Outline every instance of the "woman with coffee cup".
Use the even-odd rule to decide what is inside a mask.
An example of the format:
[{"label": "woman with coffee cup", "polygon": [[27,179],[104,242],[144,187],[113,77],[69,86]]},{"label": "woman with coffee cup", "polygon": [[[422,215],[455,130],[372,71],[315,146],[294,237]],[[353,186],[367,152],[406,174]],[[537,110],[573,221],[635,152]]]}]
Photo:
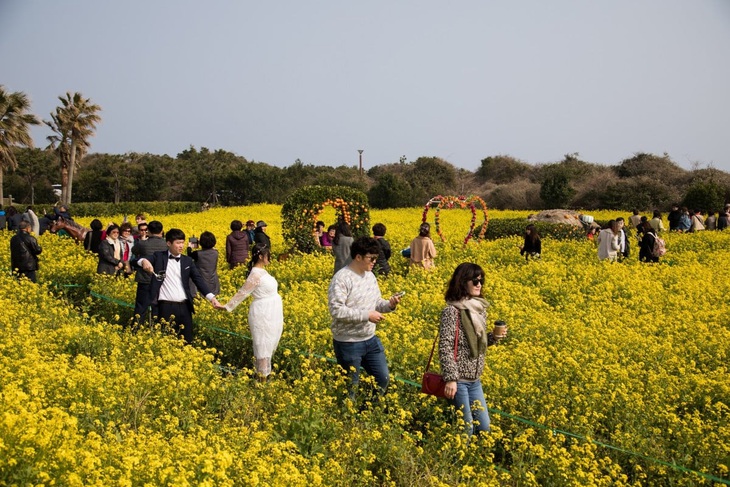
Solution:
[{"label": "woman with coffee cup", "polygon": [[[483,372],[487,347],[498,342],[508,334],[505,322],[496,322],[492,332],[487,332],[487,311],[489,304],[482,296],[482,285],[484,281],[484,272],[479,265],[472,263],[461,263],[455,270],[449,282],[445,297],[447,305],[441,313],[439,336],[439,357],[442,376],[445,383],[445,395],[452,405],[462,411],[467,434],[488,432],[490,428],[490,420],[480,378]],[[479,405],[473,408],[475,401]]]}]

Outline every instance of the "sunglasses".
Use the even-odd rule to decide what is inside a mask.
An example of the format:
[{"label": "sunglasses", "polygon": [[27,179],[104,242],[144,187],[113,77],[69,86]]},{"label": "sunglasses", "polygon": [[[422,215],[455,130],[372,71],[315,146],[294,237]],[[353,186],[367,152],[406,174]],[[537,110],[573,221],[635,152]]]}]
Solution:
[{"label": "sunglasses", "polygon": [[371,262],[376,262],[376,261],[378,257],[377,255],[372,256],[374,255],[368,256],[367,255],[362,258],[367,259]]},{"label": "sunglasses", "polygon": [[475,286],[482,285],[483,283],[483,279],[481,278],[474,278],[470,280],[473,285]]}]

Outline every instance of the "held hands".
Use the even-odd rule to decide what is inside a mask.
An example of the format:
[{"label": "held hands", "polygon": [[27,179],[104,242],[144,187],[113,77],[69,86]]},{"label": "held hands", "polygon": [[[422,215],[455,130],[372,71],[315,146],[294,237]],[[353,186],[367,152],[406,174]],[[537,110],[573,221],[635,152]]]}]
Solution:
[{"label": "held hands", "polygon": [[457,382],[455,381],[449,381],[448,383],[447,381],[444,390],[444,394],[447,399],[453,399],[455,396],[457,389]]},{"label": "held hands", "polygon": [[221,304],[214,296],[210,301],[215,310],[224,310],[226,309],[225,305]]}]

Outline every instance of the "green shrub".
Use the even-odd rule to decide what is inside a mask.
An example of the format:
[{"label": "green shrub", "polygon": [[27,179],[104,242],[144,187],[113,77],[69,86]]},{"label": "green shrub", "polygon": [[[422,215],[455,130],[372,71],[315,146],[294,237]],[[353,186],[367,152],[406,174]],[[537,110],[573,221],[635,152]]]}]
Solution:
[{"label": "green shrub", "polygon": [[[520,236],[524,235],[525,227],[529,224],[534,224],[541,238],[549,237],[558,240],[579,240],[585,238],[585,231],[580,227],[570,225],[526,220],[528,219],[498,219],[490,220],[485,237],[487,240],[495,240],[501,238],[513,236]],[[474,234],[474,238],[478,237]]]},{"label": "green shrub", "polygon": [[201,210],[200,203],[196,202],[172,201],[157,201],[153,202],[125,202],[117,204],[100,202],[88,203],[73,203],[70,207],[71,214],[75,217],[98,217],[102,216],[107,217],[121,214],[130,216],[130,220],[133,220],[133,216],[139,213],[160,215],[197,212]]},{"label": "green shrub", "polygon": [[[331,206],[335,208],[338,219],[344,217],[345,213],[349,215],[351,231],[354,238],[370,235],[370,227],[368,201],[366,194],[353,188],[341,186],[322,186],[316,185],[301,188],[288,197],[282,208],[282,215],[283,237],[294,248],[302,252],[311,253],[319,248],[313,237],[313,230],[319,216],[326,206]],[[338,199],[344,202],[345,205],[338,203]]]}]

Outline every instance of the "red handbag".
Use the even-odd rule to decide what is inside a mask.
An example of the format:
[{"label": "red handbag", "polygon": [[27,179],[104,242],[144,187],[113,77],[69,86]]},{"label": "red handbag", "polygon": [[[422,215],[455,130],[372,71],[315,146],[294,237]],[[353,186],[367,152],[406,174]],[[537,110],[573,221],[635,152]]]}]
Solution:
[{"label": "red handbag", "polygon": [[[422,385],[421,392],[427,394],[444,398],[445,396],[444,391],[446,383],[441,374],[431,371],[430,367],[435,348],[438,338],[438,333],[433,344],[431,353],[429,357],[425,372],[422,377]],[[457,360],[459,329],[459,321],[458,319],[456,327],[454,350],[454,359]]]}]

